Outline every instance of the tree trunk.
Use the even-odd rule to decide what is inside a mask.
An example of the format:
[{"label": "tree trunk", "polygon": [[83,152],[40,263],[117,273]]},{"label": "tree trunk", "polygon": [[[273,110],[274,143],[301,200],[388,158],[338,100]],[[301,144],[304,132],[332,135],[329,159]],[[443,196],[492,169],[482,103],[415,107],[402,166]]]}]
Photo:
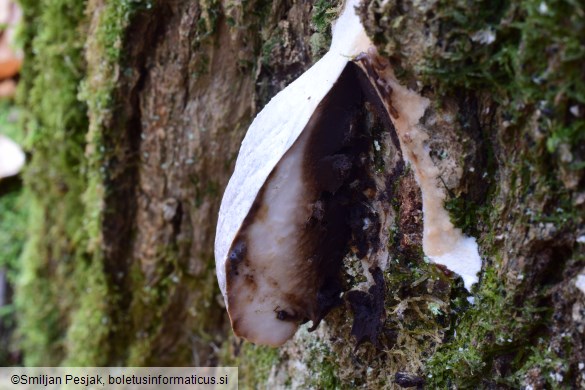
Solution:
[{"label": "tree trunk", "polygon": [[25,174],[24,197],[30,204],[28,241],[23,251],[16,293],[20,344],[26,365],[238,365],[242,384],[249,387],[280,386],[326,388],[349,387],[507,388],[577,388],[585,386],[585,292],[576,281],[585,279],[584,174],[585,95],[584,6],[567,1],[545,2],[365,1],[358,13],[381,54],[388,57],[399,81],[432,101],[421,123],[429,136],[428,146],[449,195],[446,205],[456,225],[478,240],[483,266],[479,283],[469,295],[455,275],[426,261],[422,253],[422,200],[412,170],[396,162],[393,129],[367,130],[380,147],[370,149],[378,230],[365,239],[389,260],[380,286],[383,298],[362,288],[371,277],[354,253],[345,257],[342,274],[345,291],[360,289],[372,299],[382,299],[379,331],[360,341],[360,331],[352,328],[355,309],[345,293],[344,304],[333,310],[315,332],[309,333],[306,325],[281,349],[258,347],[233,336],[215,276],[213,245],[218,208],[247,127],[270,98],[310,67],[329,48],[331,23],[339,10],[338,1],[200,1],[24,0],[26,65],[22,75],[19,101],[26,111],[27,148],[33,156]]}]

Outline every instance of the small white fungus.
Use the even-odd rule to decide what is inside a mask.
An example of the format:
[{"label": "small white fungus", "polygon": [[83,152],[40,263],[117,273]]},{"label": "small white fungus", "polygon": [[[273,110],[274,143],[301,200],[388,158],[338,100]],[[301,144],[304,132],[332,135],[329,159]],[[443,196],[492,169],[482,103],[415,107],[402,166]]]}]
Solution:
[{"label": "small white fungus", "polygon": [[579,274],[576,279],[575,284],[576,287],[584,294],[585,294],[585,274]]},{"label": "small white fungus", "polygon": [[25,155],[20,146],[7,137],[0,135],[0,179],[18,174],[24,165],[25,161]]},{"label": "small white fungus", "polygon": [[474,33],[471,37],[472,40],[479,43],[483,44],[488,45],[492,43],[496,40],[496,32],[490,29],[484,29],[486,30],[481,30]]}]

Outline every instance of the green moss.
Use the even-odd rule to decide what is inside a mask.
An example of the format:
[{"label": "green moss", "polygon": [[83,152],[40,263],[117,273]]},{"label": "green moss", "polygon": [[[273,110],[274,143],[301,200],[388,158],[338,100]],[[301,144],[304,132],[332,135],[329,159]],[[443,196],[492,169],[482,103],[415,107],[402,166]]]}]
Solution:
[{"label": "green moss", "polygon": [[[445,31],[449,30],[443,50],[430,53],[427,62],[431,65],[420,73],[428,76],[427,81],[447,91],[459,88],[489,91],[500,106],[503,151],[508,157],[507,166],[510,192],[506,193],[507,199],[495,198],[490,200],[515,205],[516,224],[527,225],[547,223],[558,231],[565,229],[572,232],[582,219],[582,213],[571,200],[571,190],[583,175],[581,160],[583,156],[578,146],[585,136],[585,121],[580,113],[585,103],[585,71],[582,64],[585,59],[585,26],[583,22],[584,6],[577,2],[560,0],[547,2],[528,0],[520,2],[501,2],[491,9],[480,1],[474,5],[478,8],[469,12],[463,2],[442,2],[437,19]],[[480,324],[493,327],[492,331],[496,339],[509,331],[514,342],[500,349],[513,351],[515,357],[512,380],[518,386],[525,367],[541,360],[547,343],[543,342],[538,348],[530,347],[535,343],[525,338],[538,327],[538,321],[530,318],[539,300],[547,294],[546,287],[534,292],[535,297],[523,303],[523,308],[516,308],[509,302],[511,297],[489,295],[491,290],[503,292],[504,286],[495,275],[499,260],[489,267],[479,293],[480,305],[468,314],[471,322],[462,324],[461,340],[477,340],[476,344],[463,349],[489,363],[493,353],[490,347],[481,341],[485,335]],[[495,33],[495,41],[489,45],[471,40],[475,31],[489,31]],[[481,212],[488,226],[496,226],[501,216],[496,212]],[[458,371],[451,378],[470,378],[477,373]],[[458,199],[456,207],[462,210],[469,209],[470,205]],[[486,252],[497,252],[486,239]],[[569,258],[564,260],[567,267],[576,260]],[[544,313],[539,313],[536,318],[543,318]]]},{"label": "green moss", "polygon": [[[510,174],[522,180],[516,183],[531,192],[535,189],[534,177],[543,177],[551,186],[550,190],[558,192],[560,179],[565,184],[578,181],[584,175],[577,145],[585,138],[585,122],[582,115],[574,115],[585,108],[585,72],[580,64],[585,58],[585,26],[582,21],[583,5],[563,0],[548,2],[528,0],[520,2],[485,2],[443,1],[438,3],[434,22],[441,36],[442,44],[427,51],[425,60],[418,68],[418,77],[444,94],[454,95],[456,90],[485,91],[500,105],[501,122],[510,141],[523,138],[532,141],[522,150],[511,151],[511,155],[525,153],[517,162],[518,174]],[[467,230],[477,215],[477,206],[468,200],[454,199],[447,203],[456,224]],[[493,42],[481,41],[479,32],[493,38]]]},{"label": "green moss", "polygon": [[456,227],[461,229],[467,235],[475,237],[478,235],[478,221],[485,221],[490,210],[488,206],[480,206],[472,200],[459,197],[453,197],[445,201],[444,208],[450,213],[451,221]]},{"label": "green moss", "polygon": [[[205,75],[209,72],[209,55],[203,47],[214,44],[215,34],[219,25],[219,21],[222,14],[222,7],[221,2],[214,0],[200,1],[200,14],[197,21],[195,36],[193,42],[193,51],[197,51],[199,54],[194,66],[194,73],[191,75],[195,78]],[[234,23],[232,18],[229,23]]]},{"label": "green moss", "polygon": [[[434,88],[440,96],[449,95],[454,96],[461,90],[478,92],[488,91],[492,99],[500,104],[511,134],[515,126],[522,126],[537,112],[538,129],[542,136],[538,144],[557,157],[557,162],[571,170],[582,170],[582,160],[559,161],[562,155],[568,160],[567,150],[574,152],[585,136],[583,115],[585,100],[585,72],[581,65],[585,56],[584,44],[585,28],[583,21],[584,5],[570,0],[556,0],[544,2],[537,0],[511,1],[507,0],[489,1],[443,0],[426,4],[409,1],[405,4],[372,0],[368,29],[378,46],[391,56],[397,74],[406,82],[416,80]],[[417,31],[425,31],[422,36]]]},{"label": "green moss", "polygon": [[332,34],[331,25],[336,18],[339,11],[339,0],[317,0],[313,5],[311,13],[311,26],[314,31],[310,39],[311,51],[314,61],[326,53],[331,43]]},{"label": "green moss", "polygon": [[8,279],[13,283],[20,267],[18,261],[24,245],[26,234],[27,208],[23,206],[20,188],[17,186],[9,193],[0,195],[0,214],[2,217],[0,220],[0,269],[7,271]]},{"label": "green moss", "polygon": [[[564,377],[569,371],[565,357],[558,354],[549,347],[545,339],[540,338],[536,344],[526,349],[526,353],[529,357],[522,367],[510,378],[502,382],[510,386],[522,384],[526,376],[530,375],[530,373],[537,374],[542,381],[541,383],[547,388],[563,388]],[[565,343],[573,347],[574,345],[573,340],[568,336]]]},{"label": "green moss", "polygon": [[261,346],[257,346],[248,342],[244,342],[240,352],[234,363],[239,367],[240,384],[247,388],[257,388],[265,385],[272,369],[277,365],[280,359],[279,350],[275,348]]},{"label": "green moss", "polygon": [[308,351],[306,361],[308,372],[311,373],[308,383],[304,383],[304,387],[308,388],[331,389],[337,389],[341,387],[341,380],[339,377],[340,366],[337,357],[327,345],[317,342],[315,342],[307,345]]},{"label": "green moss", "polygon": [[[0,189],[0,268],[5,270],[10,281],[14,283],[19,267],[18,260],[22,250],[26,236],[26,231],[27,211],[22,199],[21,183],[19,179],[13,178],[3,180]],[[9,101],[0,101],[0,134],[7,136],[18,143],[22,142],[24,135],[19,124],[20,111]]]},{"label": "green moss", "polygon": [[[88,40],[88,48],[89,66],[87,79],[83,82],[80,95],[81,100],[88,105],[92,128],[89,136],[98,136],[100,127],[107,118],[111,115],[111,111],[115,104],[114,90],[120,76],[120,65],[124,59],[124,43],[126,36],[126,30],[131,20],[138,12],[152,9],[154,5],[153,0],[125,0],[116,2],[106,2],[105,6],[99,10],[99,19],[94,30]],[[99,139],[94,140],[90,137],[97,146],[101,145]]]},{"label": "green moss", "polygon": [[109,339],[111,320],[109,313],[110,298],[108,284],[105,278],[100,258],[90,264],[77,266],[75,278],[83,282],[77,285],[77,293],[79,297],[76,310],[72,313],[69,326],[67,330],[66,343],[67,356],[62,365],[67,366],[98,366],[107,365],[110,349]]},{"label": "green moss", "polygon": [[84,208],[81,196],[87,183],[83,175],[84,163],[85,135],[87,128],[86,106],[77,99],[78,87],[84,71],[82,26],[85,19],[85,1],[23,1],[26,26],[22,31],[27,60],[23,69],[18,101],[25,109],[26,148],[31,151],[33,156],[24,175],[26,204],[29,209],[29,237],[21,259],[22,268],[16,295],[16,302],[19,314],[19,324],[26,365],[50,365],[58,363],[65,352],[62,341],[65,336],[63,324],[69,322],[68,313],[77,305],[76,282],[68,276],[74,273],[77,265],[88,260],[83,244],[85,237],[82,229]]},{"label": "green moss", "polygon": [[428,261],[424,256],[421,249],[418,255],[400,256],[389,264],[385,277],[387,291],[385,304],[388,315],[385,325],[386,329],[395,334],[391,342],[395,344],[393,348],[401,352],[393,356],[395,367],[400,368],[408,366],[415,367],[423,366],[426,359],[437,347],[437,341],[443,339],[449,330],[453,328],[458,319],[469,307],[466,298],[468,294],[463,287],[461,279],[455,283],[439,269]]},{"label": "green moss", "polygon": [[129,323],[131,333],[126,336],[134,340],[129,347],[127,365],[132,366],[148,366],[154,358],[152,346],[164,330],[164,325],[168,315],[174,315],[169,310],[175,292],[179,282],[186,283],[183,279],[183,274],[177,264],[177,249],[174,245],[168,248],[158,248],[154,271],[149,273],[147,280],[139,265],[134,265],[131,272],[132,278],[131,284],[134,288],[130,310],[126,319]]},{"label": "green moss", "polygon": [[[435,21],[438,25],[439,32],[444,43],[434,51],[427,53],[428,61],[419,68],[421,75],[440,79],[445,83],[468,88],[493,86],[493,84],[504,85],[511,81],[511,70],[514,66],[514,61],[510,47],[505,47],[501,44],[502,40],[510,40],[510,44],[517,48],[518,36],[514,31],[496,29],[509,7],[509,2],[505,1],[490,2],[480,1],[469,3],[462,1],[439,1],[436,10],[438,14]],[[495,43],[489,43],[493,38],[497,39]]]},{"label": "green moss", "polygon": [[[191,247],[189,243],[178,243],[158,248],[152,267],[143,268],[144,264],[136,263],[130,265],[124,282],[119,286],[107,278],[99,279],[93,292],[100,293],[111,303],[109,311],[100,317],[89,312],[86,317],[88,326],[97,327],[104,325],[110,327],[110,344],[120,345],[110,348],[111,358],[128,365],[141,366],[161,362],[181,364],[192,359],[194,344],[207,346],[217,341],[215,337],[217,318],[210,311],[210,304],[218,293],[215,279],[213,258],[208,253],[199,256],[208,267],[198,276],[192,277],[178,262],[184,255],[178,253],[178,248]],[[93,213],[86,216],[86,228],[97,239],[91,243],[91,247],[100,248],[103,213],[113,212],[104,209],[104,203],[115,196],[114,203],[121,198],[114,194],[115,174],[111,169],[102,169],[113,161],[125,161],[124,136],[128,122],[124,89],[127,83],[126,75],[134,72],[127,60],[134,60],[124,56],[128,28],[134,20],[149,19],[149,13],[156,12],[156,3],[152,1],[130,1],[126,2],[109,2],[98,10],[97,21],[87,43],[88,71],[80,95],[81,99],[87,103],[90,118],[87,151],[89,184],[83,199]],[[221,4],[217,1],[202,2],[194,44],[199,52],[204,53],[203,45],[211,44],[222,14]],[[185,317],[190,342],[181,344],[174,352],[159,357],[157,348],[169,338],[183,336],[166,334],[168,325],[173,323],[171,319]],[[203,202],[204,198],[217,196],[217,182],[200,183],[196,177],[194,183],[196,190],[196,204]],[[177,300],[184,296],[184,289],[198,292],[197,298],[185,314],[183,304],[179,305]],[[199,57],[198,68],[201,74],[206,73],[205,55]],[[99,302],[87,303],[88,310]],[[135,162],[121,164],[121,170]],[[112,286],[104,291],[102,283]],[[93,345],[89,339],[86,345]]]},{"label": "green moss", "polygon": [[[179,265],[178,246],[159,247],[154,269],[146,275],[139,265],[135,264],[131,270],[132,301],[128,311],[122,318],[123,328],[119,330],[123,338],[130,339],[130,342],[126,341],[127,354],[125,364],[131,366],[148,366],[162,361],[178,364],[193,360],[193,349],[206,348],[210,345],[218,343],[217,334],[218,315],[224,315],[214,304],[219,291],[215,275],[215,264],[211,255],[202,253],[198,256],[207,267],[196,276],[192,276]],[[166,339],[171,339],[175,336],[166,334],[168,325],[173,323],[173,318],[183,318],[187,326],[181,328],[189,334],[189,343],[180,345],[172,352],[168,352],[166,356],[158,356],[157,347]],[[185,314],[183,301],[185,290],[198,292]],[[182,243],[186,248],[191,245]]]},{"label": "green moss", "polygon": [[[457,335],[452,337],[427,363],[427,384],[433,388],[443,388],[447,382],[459,387],[467,387],[478,385],[483,378],[491,377],[490,373],[501,358],[511,353],[520,356],[529,353],[533,348],[529,338],[543,323],[547,314],[545,309],[537,308],[533,302],[526,302],[521,306],[516,306],[507,295],[504,284],[495,271],[490,267],[483,276],[483,280],[474,305],[460,318],[457,327]],[[506,370],[518,365],[519,361],[505,362],[510,366]],[[521,376],[518,376],[513,384],[518,388],[521,384]]]},{"label": "green moss", "polygon": [[61,330],[59,313],[57,309],[55,288],[48,282],[39,278],[44,265],[41,261],[34,262],[38,255],[37,250],[42,244],[42,226],[36,225],[43,217],[43,211],[37,202],[27,199],[27,204],[29,215],[29,227],[28,231],[29,237],[23,250],[21,258],[21,269],[19,270],[18,283],[15,296],[15,302],[18,312],[18,318],[19,347],[24,353],[24,361],[26,365],[57,365],[64,354],[59,345],[63,335]]},{"label": "green moss", "polygon": [[[528,370],[537,367],[548,385],[554,388],[561,385],[548,373],[558,372],[559,357],[549,349],[550,334],[541,324],[551,321],[549,287],[529,288],[520,281],[510,282],[504,272],[501,251],[506,250],[508,257],[522,256],[512,244],[495,238],[544,226],[554,232],[553,237],[576,230],[583,220],[583,210],[573,202],[575,191],[582,189],[584,171],[582,143],[585,136],[585,69],[582,65],[585,58],[584,4],[568,0],[483,1],[443,0],[436,2],[382,2],[376,0],[369,2],[367,29],[380,48],[390,55],[397,75],[405,84],[423,83],[425,95],[435,100],[433,106],[440,107],[448,97],[474,96],[481,103],[496,103],[482,108],[478,114],[481,125],[482,141],[490,144],[487,167],[489,186],[486,199],[472,199],[468,196],[454,197],[445,202],[454,224],[478,239],[485,262],[481,283],[474,292],[476,304],[470,307],[458,297],[451,301],[451,307],[460,314],[452,317],[452,329],[457,329],[456,335],[451,333],[427,364],[428,388],[464,388],[485,385],[483,381],[520,388]],[[556,261],[556,269],[570,269],[579,261],[568,245]],[[530,266],[538,259],[526,258],[525,279],[530,280]],[[460,120],[460,132],[467,131],[465,122]],[[553,246],[545,236],[540,245]]]},{"label": "green moss", "polygon": [[21,110],[17,108],[11,100],[0,100],[0,134],[7,136],[16,142],[21,143],[24,139],[24,133],[23,133],[20,121],[22,115]]},{"label": "green moss", "polygon": [[[226,348],[228,344],[224,345],[224,355],[238,355],[234,358],[227,356],[222,360],[223,364],[238,366],[241,386],[245,388],[263,388],[269,385],[268,381],[271,375],[277,374],[276,383],[284,383],[288,386],[296,385],[306,388],[333,389],[340,388],[341,382],[338,374],[341,368],[338,363],[339,359],[328,345],[311,336],[303,326],[298,333],[297,341],[302,347],[302,354],[301,361],[307,368],[302,372],[295,374],[296,367],[287,367],[287,360],[292,358],[282,354],[278,348],[259,346],[243,341],[238,348],[238,352],[230,351]],[[288,377],[291,373],[295,377]],[[286,369],[291,369],[290,373]]]},{"label": "green moss", "polygon": [[261,61],[264,66],[269,66],[272,60],[272,52],[275,47],[280,47],[284,45],[284,42],[282,38],[282,33],[281,29],[277,27],[272,32],[270,38],[265,41],[262,47],[261,52]]},{"label": "green moss", "polygon": [[[25,196],[29,211],[29,237],[21,259],[22,266],[16,298],[19,315],[21,343],[27,365],[102,365],[109,361],[110,351],[108,341],[115,326],[112,320],[112,308],[116,297],[105,274],[101,247],[103,202],[105,197],[103,165],[107,151],[104,146],[104,134],[102,126],[111,114],[116,101],[113,94],[117,80],[118,64],[123,58],[123,44],[126,26],[137,11],[152,8],[152,1],[133,1],[107,2],[99,11],[99,19],[87,43],[89,51],[85,52],[88,16],[94,17],[93,12],[86,12],[87,2],[66,0],[26,1],[22,2],[25,16],[25,26],[22,33],[27,60],[23,69],[18,102],[25,108],[26,146],[33,156],[25,174]],[[86,53],[90,61],[89,70],[86,62]]]},{"label": "green moss", "polygon": [[[585,57],[584,43],[585,27],[582,16],[585,11],[583,4],[566,0],[548,1],[527,0],[520,2],[474,2],[471,10],[469,2],[447,1],[439,3],[437,18],[441,31],[445,31],[443,49],[429,53],[427,62],[420,71],[424,79],[445,88],[488,89],[501,95],[495,98],[509,107],[509,123],[521,125],[535,110],[539,110],[538,125],[544,136],[547,150],[551,153],[558,153],[563,144],[572,149],[585,138],[585,121],[570,113],[571,108],[578,111],[583,109],[585,102],[585,72],[581,65]],[[493,34],[494,42],[489,44],[478,40],[477,33],[482,31]],[[573,169],[579,169],[578,163],[568,164]]]},{"label": "green moss", "polygon": [[[28,218],[28,211],[23,201],[22,190],[22,183],[18,177],[0,179],[0,272],[5,280],[12,286],[16,282],[20,268],[19,260],[26,238],[26,225]],[[0,307],[0,321],[3,325],[3,332],[0,336],[0,364],[5,365],[13,364],[11,352],[16,349],[12,339],[12,330],[15,326],[16,309],[11,302],[4,302],[4,306]],[[5,135],[16,141],[21,142],[23,137],[21,129],[18,125],[18,112],[10,101],[0,101],[0,134]]]},{"label": "green moss", "polygon": [[214,0],[209,0],[201,2],[201,14],[197,23],[197,30],[195,44],[199,45],[208,38],[212,37],[217,30],[219,18],[222,14],[220,1]]}]

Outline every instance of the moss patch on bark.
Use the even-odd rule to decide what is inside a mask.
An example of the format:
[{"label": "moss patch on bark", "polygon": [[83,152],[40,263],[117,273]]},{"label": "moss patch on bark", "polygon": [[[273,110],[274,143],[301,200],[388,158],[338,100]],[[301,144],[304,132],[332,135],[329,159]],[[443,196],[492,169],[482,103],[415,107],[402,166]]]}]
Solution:
[{"label": "moss patch on bark", "polygon": [[[21,260],[22,265],[16,293],[21,347],[26,365],[104,365],[111,361],[112,351],[109,339],[115,328],[113,317],[116,299],[104,267],[102,247],[102,221],[105,168],[102,164],[105,151],[99,127],[100,121],[115,102],[111,96],[116,77],[106,73],[102,83],[85,80],[88,69],[84,48],[89,31],[88,1],[60,1],[21,1],[25,16],[23,34],[26,58],[20,85],[19,102],[25,113],[26,147],[33,157],[25,173],[25,198],[29,209],[28,238]],[[147,7],[147,2],[124,1],[116,4],[108,3],[104,18],[94,38],[102,44],[99,66],[111,70],[121,57],[121,42],[125,27],[134,10]]]},{"label": "moss patch on bark", "polygon": [[77,99],[78,89],[85,67],[82,53],[84,41],[83,27],[85,2],[57,1],[22,1],[25,18],[24,41],[27,60],[23,69],[18,102],[25,107],[26,147],[33,155],[24,175],[26,203],[29,209],[29,236],[21,260],[21,267],[16,296],[21,344],[27,365],[58,365],[67,353],[67,337],[65,324],[69,323],[84,291],[74,280],[85,280],[87,266],[91,265],[91,255],[83,244],[87,237],[83,229],[84,209],[82,198],[87,183],[84,173],[85,134],[87,130],[87,111],[85,105]]},{"label": "moss patch on bark", "polygon": [[[432,2],[385,2],[367,1],[362,10],[367,19],[367,28],[378,44],[391,58],[401,80],[431,98],[434,107],[445,107],[456,101],[460,107],[477,105],[471,116],[466,108],[458,110],[457,131],[464,139],[476,126],[481,141],[486,143],[484,177],[453,194],[447,205],[455,223],[466,231],[478,235],[484,264],[483,276],[475,292],[475,305],[460,318],[454,334],[449,335],[427,365],[427,384],[432,388],[503,385],[512,386],[579,386],[578,365],[584,354],[568,345],[563,337],[571,337],[575,346],[582,340],[577,323],[571,320],[571,308],[580,301],[571,282],[584,264],[577,238],[582,232],[585,151],[583,147],[585,90],[583,5],[572,1],[526,1],[471,2],[452,0]],[[477,199],[469,188],[488,187],[483,199]],[[461,162],[465,171],[472,167],[466,160]]]}]

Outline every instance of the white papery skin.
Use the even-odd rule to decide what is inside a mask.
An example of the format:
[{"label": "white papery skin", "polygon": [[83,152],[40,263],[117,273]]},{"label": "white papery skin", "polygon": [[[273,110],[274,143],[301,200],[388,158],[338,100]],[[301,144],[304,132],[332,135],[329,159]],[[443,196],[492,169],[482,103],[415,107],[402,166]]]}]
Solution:
[{"label": "white papery skin", "polygon": [[[300,293],[308,288],[303,285],[307,259],[298,252],[303,238],[300,228],[310,215],[311,198],[302,181],[302,162],[309,136],[302,133],[317,107],[333,86],[348,62],[361,53],[372,51],[372,46],[354,10],[359,0],[348,0],[340,17],[334,26],[331,49],[322,59],[272,99],[253,121],[242,143],[234,173],[227,186],[220,209],[215,244],[216,269],[218,280],[235,333],[255,343],[276,346],[283,344],[296,332],[300,322],[279,320],[276,315],[278,310],[294,311],[294,303],[286,300],[288,292]],[[424,220],[423,250],[434,262],[445,265],[462,276],[468,289],[477,280],[476,273],[480,270],[481,264],[475,240],[464,235],[452,225],[443,206],[445,194],[438,181],[439,173],[424,146],[427,135],[418,125],[428,105],[428,100],[399,85],[388,70],[387,81],[393,88],[392,102],[398,113],[398,118],[391,117],[399,137],[404,156],[412,166],[422,191]],[[245,234],[247,264],[245,269],[253,274],[240,275],[228,284],[229,254],[239,234]],[[239,231],[264,186],[263,203],[246,226],[245,232]]]},{"label": "white papery skin", "polygon": [[[308,216],[302,211],[307,209],[307,201],[301,197],[304,191],[301,187],[301,160],[305,147],[304,143],[297,143],[295,150],[288,154],[289,160],[282,158],[297,140],[321,101],[333,86],[350,59],[368,48],[371,44],[354,12],[359,0],[349,0],[333,28],[332,46],[329,52],[311,68],[272,99],[254,120],[243,141],[236,163],[234,173],[227,186],[220,209],[215,244],[216,269],[218,280],[234,330],[237,334],[259,344],[280,345],[293,335],[299,325],[295,322],[276,320],[275,307],[286,309],[288,305],[277,301],[271,287],[264,282],[273,279],[283,283],[278,287],[284,291],[294,288],[295,278],[290,275],[295,273],[299,259],[297,254],[298,240],[295,230],[299,228],[297,222]],[[265,195],[272,203],[266,204],[268,215],[263,221],[258,221],[248,228],[249,240],[248,256],[262,274],[256,277],[257,290],[249,292],[246,286],[227,286],[226,270],[228,253],[259,192],[278,163],[279,167],[274,182],[284,181],[286,186],[271,185]],[[228,295],[233,293],[250,297],[251,303],[245,308],[239,307],[237,330],[235,325],[234,310],[230,305]]]},{"label": "white papery skin", "polygon": [[311,202],[302,180],[302,161],[307,137],[302,136],[279,163],[274,174],[268,182],[265,190],[263,208],[260,212],[264,214],[263,220],[258,219],[248,228],[246,237],[248,242],[247,255],[255,270],[253,289],[247,282],[246,277],[235,278],[229,288],[228,295],[233,290],[237,295],[228,301],[239,303],[237,307],[229,308],[232,325],[239,335],[257,343],[275,346],[281,345],[295,333],[299,323],[292,321],[283,321],[276,318],[276,310],[285,310],[291,314],[291,304],[285,300],[286,295],[296,295],[303,286],[304,279],[298,263],[301,257],[298,252],[301,227],[309,217],[311,212],[308,206]]},{"label": "white papery skin", "polygon": [[0,135],[0,178],[10,177],[18,174],[24,165],[25,161],[25,155],[19,145],[5,136]]},{"label": "white papery skin", "polygon": [[335,83],[348,61],[354,56],[367,49],[371,44],[353,10],[359,4],[359,0],[349,0],[346,4],[343,12],[333,28],[332,47],[326,55],[306,72],[273,98],[257,116],[251,125],[242,143],[233,175],[228,183],[220,208],[215,243],[216,268],[221,291],[226,297],[226,286],[225,263],[232,243],[260,190],[271,172],[302,132],[316,108]]}]

